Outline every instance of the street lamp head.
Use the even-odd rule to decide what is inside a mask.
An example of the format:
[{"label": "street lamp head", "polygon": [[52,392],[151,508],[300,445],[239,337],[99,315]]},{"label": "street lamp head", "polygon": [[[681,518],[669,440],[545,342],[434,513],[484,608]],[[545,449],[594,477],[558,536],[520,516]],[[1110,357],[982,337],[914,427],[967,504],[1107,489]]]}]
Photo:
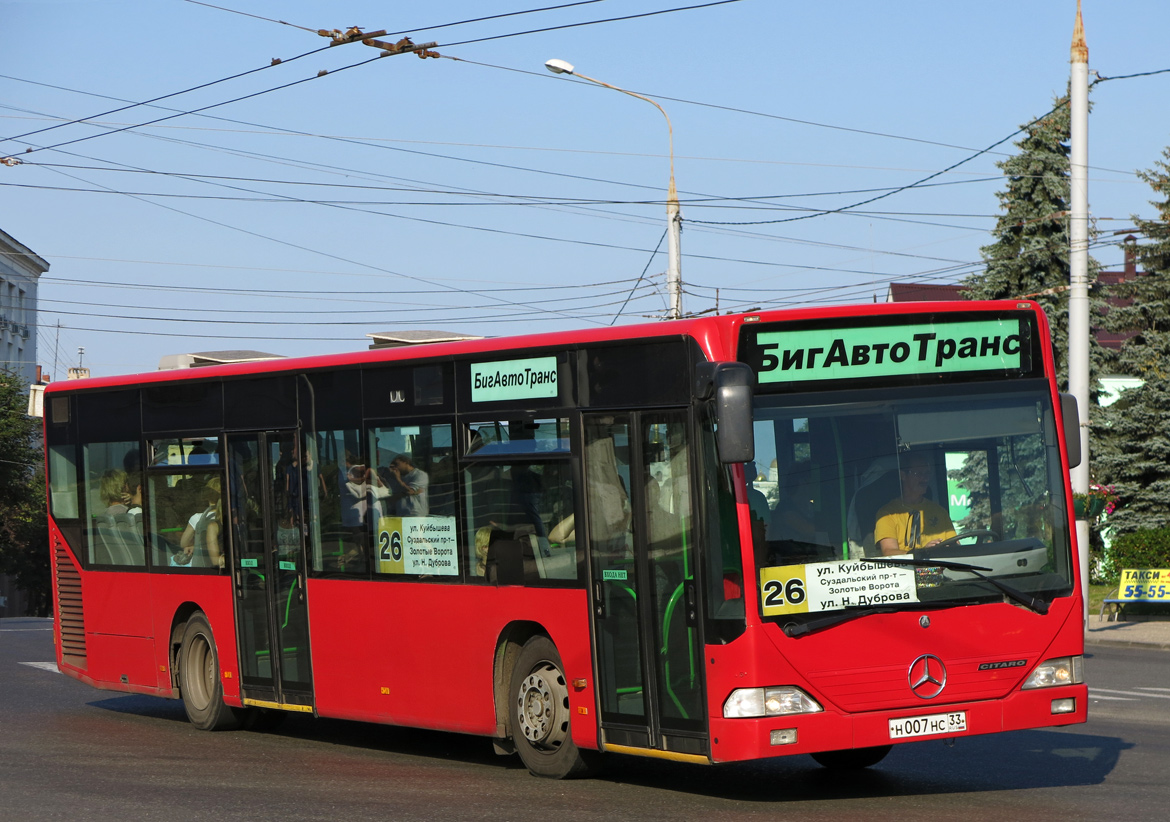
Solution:
[{"label": "street lamp head", "polygon": [[551,59],[545,62],[546,69],[555,74],[568,74],[572,75],[574,72],[574,66],[566,61],[558,59]]}]

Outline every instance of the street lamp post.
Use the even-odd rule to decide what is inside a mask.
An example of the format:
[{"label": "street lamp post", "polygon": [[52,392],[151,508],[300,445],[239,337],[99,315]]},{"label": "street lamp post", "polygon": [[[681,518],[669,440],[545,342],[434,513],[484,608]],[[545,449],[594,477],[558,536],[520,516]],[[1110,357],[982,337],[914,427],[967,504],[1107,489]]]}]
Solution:
[{"label": "street lamp post", "polygon": [[680,252],[681,218],[675,183],[673,157],[673,131],[670,119],[662,106],[652,99],[576,72],[573,66],[564,60],[551,59],[545,62],[546,69],[556,74],[568,74],[639,99],[649,103],[659,110],[667,121],[669,141],[670,174],[667,199],[668,235],[668,259],[667,286],[670,306],[668,313],[668,319],[679,319],[682,315],[682,292]]}]

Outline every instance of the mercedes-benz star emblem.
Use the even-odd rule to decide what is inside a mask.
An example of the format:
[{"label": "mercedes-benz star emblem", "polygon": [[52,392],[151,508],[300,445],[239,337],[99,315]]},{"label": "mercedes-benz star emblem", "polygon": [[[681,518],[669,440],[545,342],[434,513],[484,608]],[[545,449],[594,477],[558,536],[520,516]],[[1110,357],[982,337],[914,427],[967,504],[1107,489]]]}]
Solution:
[{"label": "mercedes-benz star emblem", "polygon": [[915,659],[910,666],[908,673],[908,680],[910,688],[915,695],[925,700],[936,698],[945,688],[947,676],[945,666],[939,657],[929,654],[924,654]]}]

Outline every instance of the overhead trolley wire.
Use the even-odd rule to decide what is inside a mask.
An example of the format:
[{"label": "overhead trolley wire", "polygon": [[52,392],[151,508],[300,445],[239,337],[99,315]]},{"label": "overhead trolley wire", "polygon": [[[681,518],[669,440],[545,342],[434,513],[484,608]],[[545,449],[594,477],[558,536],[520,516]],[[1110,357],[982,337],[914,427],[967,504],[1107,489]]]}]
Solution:
[{"label": "overhead trolley wire", "polygon": [[[287,59],[283,59],[278,63],[271,63],[226,77],[204,83],[179,91],[173,92],[143,101],[130,103],[126,105],[82,118],[72,120],[10,137],[0,138],[0,140],[23,141],[23,138],[76,124],[86,123],[94,119],[107,116],[141,106],[147,106],[163,100],[200,90],[266,70],[328,50],[328,45]],[[145,124],[133,125],[92,136],[103,136],[107,133],[112,133],[154,124],[170,118],[164,118]],[[71,143],[62,143],[48,148],[57,148]],[[33,152],[45,149],[33,147]],[[194,112],[182,112],[188,114]]]},{"label": "overhead trolley wire", "polygon": [[[502,13],[433,26],[419,27],[397,32],[389,32],[386,36],[394,36],[419,31],[429,31],[475,23],[541,12],[551,11],[604,2],[606,0],[577,0],[577,1],[553,6]],[[287,22],[205,2],[201,0],[184,0],[190,3],[269,22],[277,23],[317,34],[320,30],[296,25]]]},{"label": "overhead trolley wire", "polygon": [[316,74],[280,85],[236,97],[231,99],[176,113],[134,125],[130,125],[42,147],[33,147],[24,154],[56,149],[101,137],[145,127],[180,117],[200,113],[208,110],[254,98],[277,91],[288,89],[332,74],[367,65],[383,58],[381,53],[374,57],[352,64],[329,70],[326,75]]}]

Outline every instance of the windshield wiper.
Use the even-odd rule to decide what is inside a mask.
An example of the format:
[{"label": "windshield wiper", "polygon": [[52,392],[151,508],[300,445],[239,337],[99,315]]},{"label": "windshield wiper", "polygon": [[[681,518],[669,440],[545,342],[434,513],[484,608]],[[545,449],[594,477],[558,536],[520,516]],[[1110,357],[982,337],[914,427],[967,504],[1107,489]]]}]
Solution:
[{"label": "windshield wiper", "polygon": [[797,638],[858,618],[871,615],[885,613],[893,613],[898,609],[887,607],[863,607],[850,610],[840,611],[832,615],[800,623],[791,622],[783,626],[782,630],[788,637]]},{"label": "windshield wiper", "polygon": [[[854,619],[877,614],[899,613],[908,609],[904,607],[882,607],[862,606],[836,612],[831,615],[801,623],[789,622],[781,628],[788,637],[799,638],[835,626]],[[938,600],[912,603],[916,609],[940,609],[968,605],[968,602],[959,600]]]},{"label": "windshield wiper", "polygon": [[992,570],[986,567],[945,560],[941,560],[889,557],[867,558],[866,562],[890,565],[903,565],[915,567],[938,567],[948,570],[967,572],[997,588],[1010,599],[1042,615],[1048,613],[1049,605],[1046,600],[1029,595],[981,572]]}]

